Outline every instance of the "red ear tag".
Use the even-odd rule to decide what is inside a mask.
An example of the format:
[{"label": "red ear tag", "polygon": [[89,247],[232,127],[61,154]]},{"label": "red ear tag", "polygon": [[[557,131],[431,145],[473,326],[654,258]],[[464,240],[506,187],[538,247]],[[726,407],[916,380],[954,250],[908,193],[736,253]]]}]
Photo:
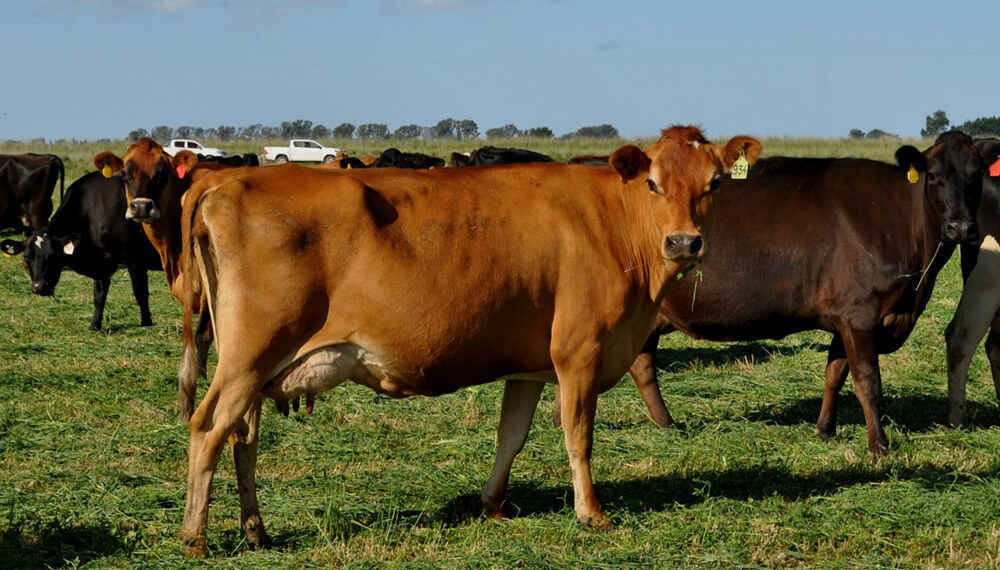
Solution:
[{"label": "red ear tag", "polygon": [[178,177],[178,178],[183,179],[186,173],[186,164],[182,163],[176,166],[175,171]]},{"label": "red ear tag", "polygon": [[1000,177],[1000,157],[999,155],[997,161],[992,164],[989,168],[989,177]]}]

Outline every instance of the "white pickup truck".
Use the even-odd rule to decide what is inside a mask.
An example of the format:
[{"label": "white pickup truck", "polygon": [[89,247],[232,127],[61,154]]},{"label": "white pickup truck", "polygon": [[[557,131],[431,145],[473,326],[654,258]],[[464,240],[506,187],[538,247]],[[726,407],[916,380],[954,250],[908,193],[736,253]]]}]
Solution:
[{"label": "white pickup truck", "polygon": [[263,156],[265,160],[271,160],[277,163],[294,162],[315,162],[330,163],[342,156],[343,152],[341,149],[326,147],[315,141],[306,139],[292,139],[287,147],[267,146],[263,147]]},{"label": "white pickup truck", "polygon": [[220,149],[207,147],[196,141],[187,139],[172,139],[168,144],[163,147],[166,153],[173,156],[178,152],[182,150],[188,150],[196,154],[207,156],[212,156],[225,157],[226,153]]}]

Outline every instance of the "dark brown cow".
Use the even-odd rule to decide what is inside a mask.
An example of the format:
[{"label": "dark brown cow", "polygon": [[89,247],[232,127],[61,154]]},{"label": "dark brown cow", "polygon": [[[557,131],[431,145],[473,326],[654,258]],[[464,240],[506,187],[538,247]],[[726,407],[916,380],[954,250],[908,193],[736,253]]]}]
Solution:
[{"label": "dark brown cow", "polygon": [[678,330],[698,339],[732,341],[780,338],[795,332],[818,329],[832,332],[822,406],[816,432],[825,440],[835,435],[837,396],[850,370],[867,425],[869,450],[878,454],[888,454],[888,442],[880,422],[882,390],[878,356],[896,351],[907,338],[930,297],[938,271],[944,266],[958,243],[977,239],[976,213],[982,188],[983,160],[969,137],[955,131],[941,136],[924,154],[907,145],[895,153],[899,166],[869,160],[770,158],[760,160],[745,181],[724,181],[716,207],[714,225],[704,233],[712,248],[697,271],[693,271],[667,292],[655,332],[630,370],[652,413],[661,426],[672,423],[656,385],[654,358],[660,334]]},{"label": "dark brown cow", "polygon": [[257,503],[254,475],[262,397],[286,400],[332,388],[348,379],[394,397],[446,394],[466,386],[507,379],[499,426],[497,460],[481,497],[490,515],[501,518],[511,464],[524,443],[545,380],[560,383],[565,404],[565,443],[572,468],[576,518],[599,527],[610,525],[597,503],[590,470],[593,424],[598,394],[617,384],[650,332],[665,288],[678,271],[706,251],[698,227],[707,215],[715,183],[743,152],[752,160],[760,153],[759,141],[737,136],[722,148],[709,143],[695,127],[674,127],[645,153],[632,145],[614,153],[611,170],[555,164],[428,170],[375,169],[331,171],[294,165],[212,172],[194,182],[184,203],[186,259],[198,265],[217,335],[219,361],[211,386],[192,417],[187,500],[181,535],[195,553],[203,553],[210,484],[226,439],[232,445],[241,503],[241,518],[250,546],[269,545]]},{"label": "dark brown cow", "polygon": [[29,153],[18,155],[0,155],[0,229],[7,228],[22,229],[27,236],[32,230],[40,231],[44,230],[53,211],[52,195],[57,181],[60,186],[60,197],[62,199],[65,173],[62,160],[57,155]]}]

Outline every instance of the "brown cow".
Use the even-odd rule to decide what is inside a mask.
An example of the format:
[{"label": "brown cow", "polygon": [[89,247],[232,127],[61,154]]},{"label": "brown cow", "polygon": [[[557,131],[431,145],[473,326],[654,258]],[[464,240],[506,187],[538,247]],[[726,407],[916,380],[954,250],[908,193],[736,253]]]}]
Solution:
[{"label": "brown cow", "polygon": [[498,458],[481,497],[490,516],[501,517],[510,467],[523,445],[545,380],[561,384],[565,410],[565,443],[572,468],[576,518],[599,527],[610,525],[595,498],[590,467],[596,396],[618,382],[650,333],[666,283],[705,251],[698,227],[707,214],[719,177],[744,153],[752,161],[761,152],[758,140],[738,136],[721,148],[708,142],[696,127],[671,127],[647,153],[632,145],[616,151],[611,170],[551,163],[471,169],[326,171],[293,165],[214,172],[194,182],[184,203],[185,243],[206,287],[220,360],[210,387],[192,417],[187,500],[181,535],[195,554],[203,554],[210,484],[225,441],[230,440],[236,465],[242,523],[251,547],[269,545],[257,503],[254,476],[262,396],[282,400],[329,389],[348,379],[390,396],[438,395],[503,378],[506,382],[498,435]]},{"label": "brown cow", "polygon": [[57,155],[47,154],[28,153],[17,155],[0,155],[0,229],[7,228],[22,229],[27,236],[33,230],[40,232],[44,230],[53,211],[52,195],[57,181],[60,185],[60,199],[62,198],[65,173],[62,160]]},{"label": "brown cow", "polygon": [[[159,254],[170,291],[179,301],[184,302],[183,252],[181,234],[181,198],[191,184],[192,169],[210,170],[231,168],[220,163],[198,162],[197,156],[189,151],[181,151],[171,158],[158,143],[149,138],[143,138],[130,146],[121,158],[110,152],[102,152],[93,158],[94,166],[106,176],[120,174],[124,183],[127,201],[126,218],[140,222],[149,240]],[[212,334],[207,318],[200,323],[196,344],[185,344],[178,376],[178,398],[179,418],[186,422],[192,414],[197,377],[200,371],[203,375]],[[200,312],[200,305],[196,303],[191,309],[196,313]]]},{"label": "brown cow", "polygon": [[779,338],[796,332],[818,329],[834,333],[829,347],[822,406],[816,432],[824,440],[835,435],[837,395],[850,371],[858,399],[864,411],[870,452],[888,454],[888,442],[880,421],[882,389],[878,355],[896,351],[908,337],[931,295],[937,274],[958,244],[977,240],[976,214],[983,182],[984,164],[970,137],[950,131],[922,153],[912,146],[902,146],[896,153],[898,165],[859,159],[804,159],[775,157],[759,160],[746,181],[725,181],[715,208],[714,225],[704,233],[713,249],[700,266],[667,292],[655,332],[630,370],[655,420],[665,426],[672,423],[657,387],[653,362],[660,334],[677,330],[696,338],[721,341]]}]

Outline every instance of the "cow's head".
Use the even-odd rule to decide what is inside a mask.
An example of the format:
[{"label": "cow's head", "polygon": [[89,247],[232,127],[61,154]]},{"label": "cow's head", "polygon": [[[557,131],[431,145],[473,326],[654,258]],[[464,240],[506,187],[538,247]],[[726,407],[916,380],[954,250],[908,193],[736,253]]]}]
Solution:
[{"label": "cow's head", "polygon": [[916,184],[923,183],[925,193],[941,217],[940,240],[945,243],[962,243],[977,240],[979,236],[976,220],[986,166],[972,138],[958,131],[950,131],[939,136],[933,145],[922,153],[911,146],[904,146],[897,150],[896,158],[901,168],[905,170],[911,183]]},{"label": "cow's head", "polygon": [[43,296],[51,296],[59,282],[62,271],[75,251],[80,242],[81,237],[78,233],[63,237],[52,236],[45,232],[35,231],[25,241],[3,240],[0,244],[0,249],[6,255],[11,256],[23,253],[23,265],[29,272],[32,291],[36,294]]},{"label": "cow's head", "polygon": [[756,161],[762,150],[761,142],[751,137],[741,136],[732,138],[721,148],[706,140],[698,127],[675,127],[662,131],[660,139],[644,151],[632,145],[621,148],[612,155],[609,161],[624,183],[644,178],[651,198],[654,222],[661,239],[660,251],[664,258],[679,263],[695,261],[703,257],[705,246],[701,234],[701,229],[708,216],[713,200],[713,194],[719,187],[721,179],[739,161],[746,160],[746,167]]},{"label": "cow's head", "polygon": [[158,143],[149,138],[143,138],[129,146],[124,156],[120,158],[110,152],[102,152],[93,158],[94,166],[106,176],[120,174],[124,183],[128,205],[125,218],[148,223],[160,218],[167,189],[174,182],[183,180],[187,173],[197,162],[197,156],[189,151],[180,151],[173,157],[167,154]]}]

